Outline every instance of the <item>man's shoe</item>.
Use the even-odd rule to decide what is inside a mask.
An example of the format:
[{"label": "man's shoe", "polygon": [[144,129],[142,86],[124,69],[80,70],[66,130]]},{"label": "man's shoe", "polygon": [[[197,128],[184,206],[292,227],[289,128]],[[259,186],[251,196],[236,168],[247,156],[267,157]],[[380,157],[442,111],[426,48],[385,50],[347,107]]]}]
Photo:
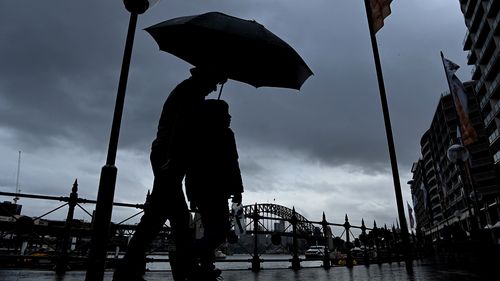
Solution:
[{"label": "man's shoe", "polygon": [[113,281],[146,281],[142,276],[142,275],[135,272],[126,271],[120,270],[116,270],[113,275]]},{"label": "man's shoe", "polygon": [[200,267],[197,267],[193,272],[193,274],[186,280],[191,281],[219,281],[224,279],[220,276],[222,272],[219,268],[208,269]]}]

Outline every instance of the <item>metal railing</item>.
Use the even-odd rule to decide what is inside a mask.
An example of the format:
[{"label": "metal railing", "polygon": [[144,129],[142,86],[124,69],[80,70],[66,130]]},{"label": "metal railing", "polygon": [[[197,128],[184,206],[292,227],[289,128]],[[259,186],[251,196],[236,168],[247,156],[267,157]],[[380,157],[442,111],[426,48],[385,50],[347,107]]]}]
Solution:
[{"label": "metal railing", "polygon": [[[305,260],[298,255],[302,253],[298,246],[298,240],[319,242],[326,247],[322,259],[324,268],[328,268],[339,261],[329,253],[331,241],[342,241],[335,248],[345,253],[344,260],[345,265],[352,266],[355,260],[350,251],[356,243],[364,248],[364,257],[362,263],[402,260],[402,249],[395,245],[401,245],[401,240],[396,229],[390,230],[377,228],[375,222],[372,228],[365,227],[363,219],[360,226],[351,225],[346,214],[344,223],[336,223],[327,221],[324,213],[322,221],[309,221],[297,213],[294,208],[285,215],[282,211],[278,214],[285,217],[276,217],[276,214],[266,215],[265,211],[273,208],[264,209],[256,206],[245,206],[254,213],[249,213],[245,224],[249,227],[248,234],[253,235],[254,240],[253,249],[246,250],[250,257],[245,261],[251,263],[251,269],[255,271],[261,270],[261,262],[273,262],[278,260],[265,260],[261,257],[263,253],[258,241],[265,235],[280,237],[291,237],[292,241],[290,253],[292,257],[284,260],[290,262],[292,269],[301,269],[301,262]],[[64,202],[65,203],[31,220],[41,220],[48,215],[64,207],[68,207],[68,212],[65,221],[48,221],[42,226],[33,227],[33,223],[29,225],[29,231],[19,232],[18,227],[23,220],[27,220],[25,216],[10,215],[11,220],[7,226],[0,224],[0,233],[0,242],[14,242],[18,244],[6,255],[0,255],[0,260],[17,261],[21,260],[33,262],[44,260],[49,261],[50,267],[61,273],[67,272],[70,266],[74,269],[85,267],[87,258],[90,233],[91,223],[77,223],[73,218],[75,208],[80,208],[92,219],[92,213],[83,208],[82,203],[96,204],[95,201],[77,197],[78,184],[75,180],[70,196],[53,196],[4,192],[0,192],[0,196],[4,196]],[[113,228],[120,236],[113,235],[110,239],[124,238],[133,234],[135,226],[124,224],[131,219],[142,214],[145,204],[112,203],[116,206],[139,209],[140,211],[120,222],[113,224]],[[38,256],[28,255],[24,252],[20,252],[21,244],[25,245],[36,240],[38,244],[42,243],[52,252],[45,255]],[[281,221],[289,225],[284,230],[278,231],[272,227],[266,226],[266,220],[275,221]],[[108,250],[107,265],[112,266],[121,261]],[[342,229],[342,234],[335,236],[332,227],[336,227]],[[361,231],[361,235],[357,239],[350,229],[357,229]],[[165,262],[169,259],[148,259],[148,262]],[[242,262],[242,260],[225,259],[217,262]],[[71,237],[78,236],[77,242],[73,242]],[[168,236],[169,227],[163,235]],[[380,255],[381,250],[389,254]],[[283,212],[287,208],[282,206]],[[57,223],[58,227],[53,226]]]}]

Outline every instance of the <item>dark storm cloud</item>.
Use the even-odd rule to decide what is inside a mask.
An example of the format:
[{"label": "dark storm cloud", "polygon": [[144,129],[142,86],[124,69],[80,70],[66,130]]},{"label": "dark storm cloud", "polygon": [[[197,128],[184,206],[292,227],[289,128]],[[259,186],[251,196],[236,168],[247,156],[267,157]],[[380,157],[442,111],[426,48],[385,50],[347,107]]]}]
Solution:
[{"label": "dark storm cloud", "polygon": [[[241,125],[240,136],[260,142],[302,150],[331,164],[349,163],[366,165],[377,170],[386,162],[385,139],[364,13],[362,5],[329,5],[322,3],[304,5],[303,9],[283,3],[268,4],[251,8],[247,5],[230,4],[224,7],[228,12],[249,18],[255,18],[292,43],[308,62],[315,73],[305,84],[300,94],[282,90],[262,89],[255,90],[246,86],[227,88],[225,94],[232,102],[236,129]],[[3,27],[1,36],[8,39],[9,44],[3,44],[0,50],[3,64],[1,89],[3,98],[0,122],[4,126],[14,128],[31,147],[48,145],[54,137],[79,139],[80,145],[103,148],[114,100],[127,16],[118,3],[100,5],[80,3],[66,4],[60,9],[36,2],[27,4],[3,5],[0,23]],[[185,76],[189,67],[167,54],[158,52],[155,44],[142,30],[138,30],[130,78],[121,146],[141,149],[148,145],[160,110],[158,104],[173,86]],[[403,10],[400,15],[396,5],[394,15],[389,18],[390,35],[380,38],[389,90],[393,90],[392,111],[397,118],[402,102],[397,95],[419,97],[417,87],[403,88],[413,73],[424,73],[420,59],[432,60],[426,55],[420,55],[417,48],[411,48],[411,52],[403,53],[410,46],[403,46],[411,25],[399,24],[400,28],[390,27],[390,21],[407,16]],[[155,21],[166,8],[177,8],[179,15],[217,9],[217,1],[200,2],[191,0],[192,4],[159,3],[139,26]],[[397,135],[399,143],[407,143],[414,135]],[[404,83],[391,83],[399,73],[404,73]],[[393,61],[394,54],[402,54],[407,61]],[[429,33],[414,31],[411,36],[423,36]],[[248,91],[248,96],[231,92]],[[350,28],[341,27],[341,22]]]},{"label": "dark storm cloud", "polygon": [[[120,18],[119,14],[110,9],[99,10],[95,5],[86,5],[82,2],[65,5],[59,1],[53,1],[52,5],[46,1],[31,1],[12,3],[2,2],[0,9],[0,35],[4,43],[0,47],[0,55],[1,59],[0,74],[2,78],[0,85],[2,100],[0,115],[0,125],[14,130],[18,133],[20,142],[26,143],[25,147],[34,150],[51,144],[58,138],[72,139],[80,145],[93,147],[104,140],[103,128],[95,125],[109,120],[109,115],[106,109],[110,108],[114,100],[113,93],[109,91],[115,86],[117,77],[115,69],[119,62],[120,55],[109,50],[120,50],[122,35],[111,29],[106,30],[106,35],[100,33],[102,26],[110,25],[106,18]],[[61,3],[61,9],[54,8]]]},{"label": "dark storm cloud", "polygon": [[[229,101],[239,148],[247,158],[241,159],[242,171],[263,185],[254,188],[260,190],[270,178],[279,183],[279,174],[266,178],[267,166],[262,157],[253,156],[255,147],[291,155],[300,154],[304,165],[335,166],[351,165],[365,173],[378,174],[387,172],[389,164],[385,134],[372,55],[364,9],[362,1],[193,1],[163,1],[139,18],[131,66],[120,139],[120,148],[140,154],[146,159],[150,144],[154,136],[162,102],[173,87],[187,76],[190,65],[159,50],[155,42],[141,29],[169,18],[218,10],[240,17],[259,21],[292,45],[316,74],[307,80],[300,91],[266,88],[256,88],[229,80],[222,96]],[[78,147],[81,154],[104,155],[108,140],[128,20],[128,15],[120,1],[29,1],[2,1],[0,8],[0,131],[9,132],[9,146],[34,152],[65,143],[65,148]],[[420,136],[429,126],[439,95],[447,88],[439,56],[440,50],[457,63],[464,65],[465,56],[460,47],[465,29],[458,5],[442,4],[446,1],[414,1],[393,1],[391,14],[378,37],[400,169],[404,173],[408,172],[412,162],[418,158]],[[339,188],[325,183],[326,189],[341,192]],[[138,185],[131,176],[123,184]],[[90,165],[84,165],[85,173],[92,174]],[[314,188],[299,180],[298,185]],[[461,73],[467,80],[466,68]]]}]

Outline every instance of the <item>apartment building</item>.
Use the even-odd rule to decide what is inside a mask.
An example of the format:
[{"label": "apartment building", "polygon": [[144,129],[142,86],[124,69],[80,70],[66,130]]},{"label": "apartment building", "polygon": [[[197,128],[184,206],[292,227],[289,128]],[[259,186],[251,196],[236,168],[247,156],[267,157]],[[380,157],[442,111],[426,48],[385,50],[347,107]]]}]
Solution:
[{"label": "apartment building", "polygon": [[459,0],[460,6],[464,16],[466,26],[468,30],[463,42],[464,50],[468,52],[467,59],[468,65],[474,65],[471,75],[471,79],[477,82],[474,88],[474,92],[476,93],[488,138],[489,148],[494,160],[497,174],[500,174],[500,63],[500,0]]}]

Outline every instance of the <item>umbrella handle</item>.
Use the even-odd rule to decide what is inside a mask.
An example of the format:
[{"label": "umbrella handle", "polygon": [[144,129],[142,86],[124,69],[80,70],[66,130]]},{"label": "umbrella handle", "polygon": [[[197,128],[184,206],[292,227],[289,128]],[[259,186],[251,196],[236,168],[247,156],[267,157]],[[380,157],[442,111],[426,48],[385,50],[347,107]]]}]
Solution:
[{"label": "umbrella handle", "polygon": [[222,83],[220,89],[218,97],[218,100],[220,100],[221,94],[225,83]]}]

